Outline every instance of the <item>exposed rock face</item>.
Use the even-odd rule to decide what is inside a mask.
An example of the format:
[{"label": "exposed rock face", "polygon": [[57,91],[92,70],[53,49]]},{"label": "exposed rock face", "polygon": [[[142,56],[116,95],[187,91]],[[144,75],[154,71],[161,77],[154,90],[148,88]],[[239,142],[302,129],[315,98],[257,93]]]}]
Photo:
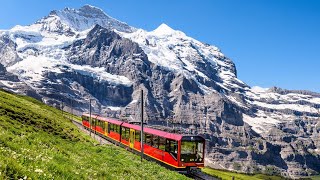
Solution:
[{"label": "exposed rock face", "polygon": [[0,63],[6,67],[12,65],[21,60],[18,55],[16,49],[17,45],[6,35],[2,35],[4,36],[0,36]]},{"label": "exposed rock face", "polygon": [[65,110],[80,114],[89,109],[89,99],[91,99],[94,112],[107,115],[129,116],[129,120],[138,120],[140,116],[140,90],[144,89],[145,105],[145,116],[149,125],[166,125],[180,129],[183,133],[188,132],[192,126],[196,133],[205,136],[207,140],[207,165],[215,167],[247,172],[257,172],[276,173],[292,177],[296,177],[319,173],[320,155],[320,125],[319,120],[320,94],[306,91],[291,91],[274,87],[269,89],[250,87],[238,79],[235,64],[216,47],[200,42],[163,24],[153,31],[149,32],[131,27],[112,18],[99,9],[91,6],[85,6],[79,9],[67,8],[61,11],[53,11],[46,17],[29,26],[17,26],[10,30],[0,32],[0,87],[35,97],[50,105],[59,107],[63,104]]},{"label": "exposed rock face", "polygon": [[[127,69],[141,71],[145,74],[147,69],[150,74],[150,64],[147,59],[147,55],[141,49],[138,44],[134,43],[128,39],[120,37],[117,33],[102,27],[100,25],[96,25],[88,34],[85,39],[78,40],[69,46],[64,48],[67,52],[67,60],[73,64],[85,65],[89,65],[95,67],[106,67],[106,71],[112,74],[122,75],[126,75],[128,77],[134,76],[136,73],[127,74],[129,70]],[[135,77],[129,79],[135,79]]]}]

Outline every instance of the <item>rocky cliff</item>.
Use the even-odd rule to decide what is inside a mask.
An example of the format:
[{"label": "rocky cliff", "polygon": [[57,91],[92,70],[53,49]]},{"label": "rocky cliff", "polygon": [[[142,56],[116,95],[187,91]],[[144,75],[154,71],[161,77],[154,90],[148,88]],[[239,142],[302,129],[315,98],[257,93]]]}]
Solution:
[{"label": "rocky cliff", "polygon": [[90,98],[92,102],[92,109],[99,114],[124,117],[131,122],[139,119],[139,106],[140,90],[144,89],[145,105],[145,114],[149,126],[160,126],[186,133],[195,133],[205,135],[208,144],[206,161],[208,166],[246,172],[254,172],[259,171],[280,174],[291,177],[296,177],[319,173],[320,156],[319,123],[320,94],[306,91],[292,91],[274,87],[266,89],[255,87],[250,87],[237,78],[236,65],[220,51],[217,47],[200,42],[164,24],[150,32],[132,27],[109,16],[100,9],[88,5],[78,9],[67,8],[59,11],[54,11],[30,26],[18,26],[0,33],[0,86],[6,89],[33,96],[48,104],[59,107],[63,104],[64,110],[80,113],[88,110]]}]

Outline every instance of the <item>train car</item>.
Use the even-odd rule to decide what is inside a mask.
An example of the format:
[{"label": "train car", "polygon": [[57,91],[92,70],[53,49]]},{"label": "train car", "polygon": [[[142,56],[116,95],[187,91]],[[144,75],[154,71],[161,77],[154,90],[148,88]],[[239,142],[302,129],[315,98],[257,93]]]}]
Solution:
[{"label": "train car", "polygon": [[[186,171],[193,168],[204,167],[204,158],[205,140],[202,136],[186,135],[176,134],[163,131],[146,127],[144,129],[144,156],[146,159],[153,160],[167,167],[167,168],[179,171]],[[82,123],[84,127],[92,131],[94,131],[98,134],[114,143],[126,148],[136,153],[141,153],[141,143],[140,141],[141,127],[137,125],[127,123],[111,118],[106,118],[95,115],[91,115],[91,125],[90,122],[90,118],[89,114],[83,114],[82,119]]]}]

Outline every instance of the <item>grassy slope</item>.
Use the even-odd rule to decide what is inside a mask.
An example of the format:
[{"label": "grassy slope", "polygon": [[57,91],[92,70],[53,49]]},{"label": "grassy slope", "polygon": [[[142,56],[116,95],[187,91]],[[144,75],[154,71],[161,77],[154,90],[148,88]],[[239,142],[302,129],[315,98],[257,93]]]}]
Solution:
[{"label": "grassy slope", "polygon": [[318,176],[314,176],[310,179],[315,180],[320,180],[320,175],[316,175]]},{"label": "grassy slope", "polygon": [[79,131],[72,123],[62,118],[61,112],[51,107],[44,105],[40,102],[28,97],[24,96],[15,95],[0,91],[0,179],[16,179],[26,177],[34,179],[139,179],[187,179],[186,177],[177,173],[168,170],[154,163],[146,161],[140,163],[140,157],[128,152],[121,148],[111,145],[105,145],[101,146],[97,144],[88,136]]},{"label": "grassy slope", "polygon": [[[256,174],[252,175],[240,173],[233,172],[221,170],[218,170],[209,168],[205,167],[207,168],[203,168],[202,171],[213,176],[223,180],[231,180],[233,176],[235,180],[285,180],[286,178],[278,176],[273,176],[262,174]],[[318,176],[313,176],[302,178],[300,179],[303,180],[320,180],[320,175],[316,175]]]},{"label": "grassy slope", "polygon": [[285,179],[285,178],[277,176],[270,176],[262,174],[249,175],[240,173],[225,171],[212,169],[210,168],[203,168],[202,171],[215,177],[217,177],[223,180],[231,180],[233,176],[235,180],[280,180]]}]

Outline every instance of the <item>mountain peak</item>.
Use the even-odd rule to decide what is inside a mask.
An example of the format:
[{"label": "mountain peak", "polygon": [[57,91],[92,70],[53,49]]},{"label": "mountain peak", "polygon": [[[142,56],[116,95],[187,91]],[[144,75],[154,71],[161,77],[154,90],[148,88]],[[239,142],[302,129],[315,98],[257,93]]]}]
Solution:
[{"label": "mountain peak", "polygon": [[90,10],[98,10],[103,12],[100,8],[87,4],[80,8],[81,9],[82,9],[87,10],[85,9]]},{"label": "mountain peak", "polygon": [[176,31],[167,25],[163,23],[159,26],[159,27],[154,30],[153,32],[159,35],[166,35],[173,34],[175,31],[176,33]]},{"label": "mountain peak", "polygon": [[107,16],[102,9],[89,5],[85,5],[78,10],[80,12],[81,12],[82,15],[88,15],[92,17],[107,17]]},{"label": "mountain peak", "polygon": [[136,29],[132,27],[123,22],[117,20],[106,14],[102,9],[89,5],[85,5],[78,9],[69,8],[65,8],[62,10],[55,10],[50,12],[49,16],[42,19],[37,24],[43,24],[44,28],[42,29],[62,29],[59,27],[55,27],[63,25],[70,28],[75,31],[81,31],[90,29],[97,24],[103,27],[110,29],[114,29],[121,32],[132,32]]},{"label": "mountain peak", "polygon": [[102,9],[89,5],[85,5],[77,9],[67,7],[62,10],[56,12],[58,13],[55,14],[59,15],[59,13],[62,14],[67,14],[76,15],[88,18],[104,18],[102,19],[108,18],[112,18],[106,14]]}]

